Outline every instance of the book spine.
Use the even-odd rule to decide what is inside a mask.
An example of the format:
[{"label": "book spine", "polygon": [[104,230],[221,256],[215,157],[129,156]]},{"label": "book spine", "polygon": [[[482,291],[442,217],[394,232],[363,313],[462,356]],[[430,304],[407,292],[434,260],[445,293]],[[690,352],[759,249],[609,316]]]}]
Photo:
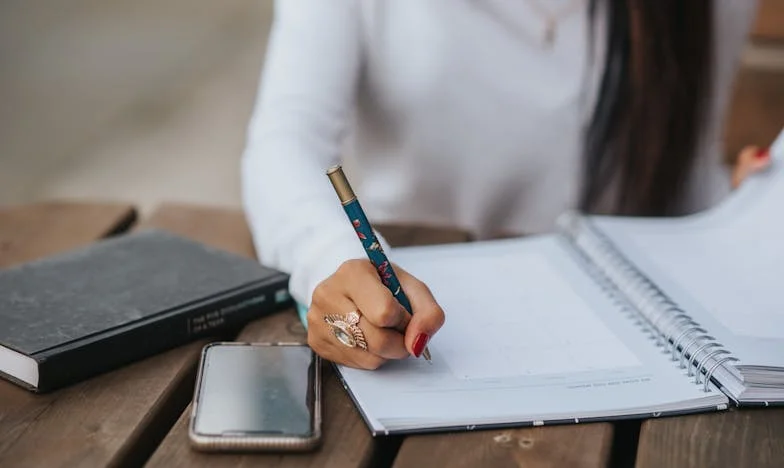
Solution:
[{"label": "book spine", "polygon": [[40,393],[47,392],[88,378],[173,348],[204,338],[227,339],[250,321],[289,307],[293,304],[286,290],[287,278],[254,286],[203,302],[194,304],[124,327],[50,351],[47,355],[39,357],[39,384],[36,391]]},{"label": "book spine", "polygon": [[703,385],[703,391],[709,392],[711,379],[716,370],[738,360],[649,278],[626,258],[606,235],[592,225],[589,220],[577,213],[570,213],[559,219],[559,226],[583,259],[597,283],[615,300],[616,305],[647,333],[657,346],[692,377],[696,385]]}]

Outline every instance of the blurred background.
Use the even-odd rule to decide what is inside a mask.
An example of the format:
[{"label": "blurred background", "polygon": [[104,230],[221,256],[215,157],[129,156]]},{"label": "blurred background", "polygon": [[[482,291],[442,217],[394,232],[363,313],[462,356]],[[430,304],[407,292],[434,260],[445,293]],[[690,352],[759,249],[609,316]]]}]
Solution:
[{"label": "blurred background", "polygon": [[[82,0],[59,2],[35,0],[5,0],[0,3],[0,204],[15,204],[50,199],[85,199],[133,202],[145,213],[161,202],[179,202],[232,207],[240,207],[239,162],[273,14],[272,0],[137,0],[133,2]],[[784,0],[763,0],[744,58],[726,128],[727,160],[746,144],[767,144],[784,124]]]}]

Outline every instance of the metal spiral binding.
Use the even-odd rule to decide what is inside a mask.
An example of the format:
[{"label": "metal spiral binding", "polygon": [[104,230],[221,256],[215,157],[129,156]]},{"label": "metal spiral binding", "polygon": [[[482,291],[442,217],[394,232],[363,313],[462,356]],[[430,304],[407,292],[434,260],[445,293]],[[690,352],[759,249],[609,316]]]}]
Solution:
[{"label": "metal spiral binding", "polygon": [[726,362],[738,362],[739,360],[733,356],[729,356],[723,358],[715,363],[706,374],[704,384],[704,391],[707,392],[709,391],[708,387],[711,377],[716,369],[718,368]]},{"label": "metal spiral binding", "polygon": [[694,376],[696,385],[702,384],[704,392],[710,392],[709,383],[714,372],[725,364],[739,361],[731,353],[640,270],[623,256],[606,235],[591,225],[590,221],[575,212],[563,216],[559,221],[559,226],[591,266],[591,270],[599,277],[600,285],[613,299],[616,304],[649,335],[657,347],[663,348],[662,352],[671,356],[672,362],[679,362],[679,367],[686,370],[689,377]]}]

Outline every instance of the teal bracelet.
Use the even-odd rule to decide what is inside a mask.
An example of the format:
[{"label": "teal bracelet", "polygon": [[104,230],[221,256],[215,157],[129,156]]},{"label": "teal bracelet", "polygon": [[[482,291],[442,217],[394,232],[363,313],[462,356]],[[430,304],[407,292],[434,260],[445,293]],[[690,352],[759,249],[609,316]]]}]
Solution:
[{"label": "teal bracelet", "polygon": [[307,307],[298,302],[297,301],[296,306],[297,310],[300,320],[307,331],[307,319],[306,317],[308,309]]}]

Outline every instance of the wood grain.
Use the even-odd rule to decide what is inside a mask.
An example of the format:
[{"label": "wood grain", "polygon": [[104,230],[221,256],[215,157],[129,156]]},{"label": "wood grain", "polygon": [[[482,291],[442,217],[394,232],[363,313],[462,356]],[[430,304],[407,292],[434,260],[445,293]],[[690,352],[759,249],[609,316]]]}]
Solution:
[{"label": "wood grain", "polygon": [[784,41],[784,0],[760,0],[757,16],[752,31],[752,37],[757,40],[776,41]]},{"label": "wood grain", "polygon": [[81,246],[100,238],[122,231],[132,224],[136,217],[136,212],[131,205],[119,204],[55,201],[29,205],[0,206],[0,267],[7,267]]},{"label": "wood grain", "polygon": [[[208,454],[190,450],[188,438],[188,421],[190,414],[190,406],[181,416],[175,426],[149,461],[148,466],[169,468],[181,466],[194,467],[253,466],[296,467],[300,466],[337,467],[351,467],[366,466],[374,455],[374,442],[351,402],[333,372],[331,366],[324,364],[324,439],[318,451],[306,454]],[[306,333],[295,311],[291,310],[253,322],[246,327],[236,340],[253,342],[282,340],[306,342]]]},{"label": "wood grain", "polygon": [[784,462],[784,408],[762,408],[754,409],[732,410],[728,412],[650,420],[643,422],[641,429],[637,458],[637,466],[641,468],[658,467],[689,467],[693,466],[706,467],[781,467]]},{"label": "wood grain", "polygon": [[741,149],[747,145],[768,146],[784,127],[784,71],[778,70],[767,70],[741,69],[735,83],[733,97],[725,125],[726,155],[726,161],[732,163]]},{"label": "wood grain", "polygon": [[[386,444],[397,444],[394,440],[374,441],[356,409],[330,366],[326,366],[324,377],[324,439],[321,447],[313,453],[284,455],[278,454],[206,454],[190,449],[188,438],[188,422],[190,407],[181,415],[174,427],[148,462],[150,467],[247,466],[254,465],[284,467],[295,466],[322,466],[351,467],[368,466],[385,448]],[[261,319],[249,324],[235,340],[241,341],[292,340],[306,341],[306,333],[294,310]],[[468,239],[467,234],[457,230],[422,228],[404,226],[382,225],[377,227],[380,233],[394,246],[405,245],[463,242]],[[204,222],[208,229],[210,222]]]},{"label": "wood grain", "polygon": [[[0,466],[10,466],[21,461],[27,466],[137,466],[143,463],[163,437],[190,400],[198,354],[204,342],[196,342],[130,365],[47,395],[32,395],[21,389],[7,385],[0,387],[0,457]],[[169,206],[155,213],[141,228],[158,227],[188,235],[191,230],[198,240],[249,255],[253,253],[247,242],[248,236],[243,217],[237,212],[216,214],[213,210]],[[59,238],[68,229],[48,231],[53,238]],[[47,226],[67,226],[68,222],[51,222]]]},{"label": "wood grain", "polygon": [[[135,210],[130,205],[89,203],[50,202],[32,205],[0,207],[0,267],[7,267],[81,246],[120,231],[135,220]],[[5,381],[0,381],[0,466],[10,466],[14,464],[32,464],[35,453],[41,446],[34,446],[31,453],[25,449],[26,441],[33,438],[44,441],[53,451],[57,451],[55,434],[35,434],[39,427],[39,421],[51,415],[57,416],[62,407],[58,402],[58,395],[36,395]]]},{"label": "wood grain", "polygon": [[145,220],[139,225],[137,229],[159,228],[235,253],[250,257],[256,257],[251,235],[247,227],[243,213],[237,210],[182,204],[162,204]]},{"label": "wood grain", "polygon": [[383,224],[374,226],[378,231],[389,243],[392,247],[399,246],[430,245],[451,243],[468,242],[473,239],[468,232],[462,230],[431,226],[417,226],[390,224]]},{"label": "wood grain", "polygon": [[393,466],[397,468],[431,466],[468,467],[481,466],[504,467],[602,467],[608,465],[613,434],[613,426],[607,423],[555,426],[505,430],[499,430],[415,436],[405,438]]}]

